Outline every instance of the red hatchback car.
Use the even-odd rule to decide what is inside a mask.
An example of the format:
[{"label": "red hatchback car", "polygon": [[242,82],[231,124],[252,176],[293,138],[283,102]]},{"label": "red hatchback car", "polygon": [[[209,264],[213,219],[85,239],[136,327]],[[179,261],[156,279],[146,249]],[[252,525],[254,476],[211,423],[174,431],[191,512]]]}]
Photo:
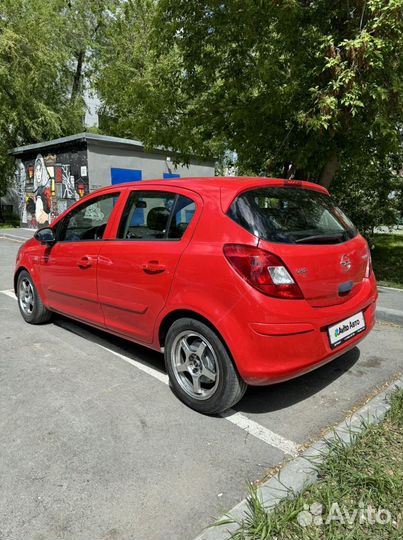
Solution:
[{"label": "red hatchback car", "polygon": [[78,202],[21,247],[16,260],[15,288],[22,317],[31,324],[44,323],[54,311],[165,353],[166,367],[174,393],[189,406],[203,413],[218,413],[234,405],[243,395],[248,385],[268,385],[292,378],[321,366],[355,346],[373,328],[377,293],[368,245],[351,222],[332,202],[326,189],[313,183],[261,178],[213,178],[155,181],[117,185],[96,191]]}]

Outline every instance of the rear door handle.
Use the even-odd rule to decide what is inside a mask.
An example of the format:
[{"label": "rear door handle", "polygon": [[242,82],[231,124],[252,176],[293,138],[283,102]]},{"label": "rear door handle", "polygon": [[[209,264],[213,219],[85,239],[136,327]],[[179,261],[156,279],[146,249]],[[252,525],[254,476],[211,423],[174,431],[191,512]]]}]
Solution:
[{"label": "rear door handle", "polygon": [[143,271],[148,274],[156,274],[161,273],[165,271],[165,265],[159,263],[158,261],[153,260],[146,263],[145,262],[142,266]]},{"label": "rear door handle", "polygon": [[87,269],[91,267],[92,265],[92,258],[88,256],[83,256],[78,262],[77,264],[80,269]]}]

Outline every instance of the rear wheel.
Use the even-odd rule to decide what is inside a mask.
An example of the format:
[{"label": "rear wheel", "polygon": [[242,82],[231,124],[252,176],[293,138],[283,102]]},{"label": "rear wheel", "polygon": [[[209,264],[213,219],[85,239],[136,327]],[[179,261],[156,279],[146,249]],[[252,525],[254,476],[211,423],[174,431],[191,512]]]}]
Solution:
[{"label": "rear wheel", "polygon": [[165,345],[165,361],[172,388],[177,397],[190,407],[202,413],[209,414],[216,414],[222,412],[231,407],[241,399],[248,387],[240,377],[222,341],[214,331],[202,322],[189,318],[183,318],[174,322],[168,332]]},{"label": "rear wheel", "polygon": [[50,320],[52,314],[44,305],[30,275],[27,271],[23,270],[18,276],[17,285],[17,293],[18,303],[21,314],[25,321],[31,324],[41,324]]}]

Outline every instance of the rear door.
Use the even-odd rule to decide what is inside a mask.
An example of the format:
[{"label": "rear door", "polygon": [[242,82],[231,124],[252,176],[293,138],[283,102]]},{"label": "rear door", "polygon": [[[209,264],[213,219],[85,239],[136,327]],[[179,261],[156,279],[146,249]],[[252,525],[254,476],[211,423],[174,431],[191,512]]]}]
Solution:
[{"label": "rear door", "polygon": [[229,216],[260,238],[259,247],[275,254],[282,259],[298,283],[306,299],[314,306],[318,307],[342,304],[358,292],[364,278],[368,261],[368,249],[366,241],[360,236],[351,222],[339,209],[334,206],[329,196],[314,190],[300,187],[265,187],[251,190],[240,195],[231,206]]},{"label": "rear door", "polygon": [[179,260],[190,239],[201,208],[201,198],[189,190],[152,188],[144,189],[139,188],[129,192],[122,216],[116,230],[115,239],[110,239],[101,246],[98,259],[98,294],[105,317],[106,326],[118,333],[149,344],[152,340],[155,320],[165,305]]}]

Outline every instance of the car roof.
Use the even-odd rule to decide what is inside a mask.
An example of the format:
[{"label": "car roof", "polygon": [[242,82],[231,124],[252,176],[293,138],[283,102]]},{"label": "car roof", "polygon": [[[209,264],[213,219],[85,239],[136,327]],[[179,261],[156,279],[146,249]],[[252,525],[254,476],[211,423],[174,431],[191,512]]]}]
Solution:
[{"label": "car roof", "polygon": [[202,193],[208,191],[212,188],[216,189],[218,188],[225,192],[231,192],[235,195],[237,193],[253,187],[276,186],[291,186],[317,190],[327,194],[329,192],[323,187],[318,184],[306,181],[261,177],[225,177],[215,176],[213,177],[188,177],[168,179],[143,180],[139,182],[129,182],[106,187],[98,190],[100,192],[104,190],[116,189],[118,187],[130,188],[144,186],[166,187],[171,186],[186,188]]},{"label": "car roof", "polygon": [[260,177],[225,177],[216,176],[212,177],[195,177],[185,178],[147,180],[117,184],[96,190],[98,194],[106,193],[112,190],[121,189],[128,189],[135,188],[140,189],[148,187],[175,188],[179,187],[191,190],[203,196],[215,192],[215,197],[218,189],[220,193],[222,211],[226,212],[236,196],[244,191],[255,188],[270,187],[297,187],[305,189],[311,189],[323,193],[328,194],[327,189],[318,184],[306,181]]}]

